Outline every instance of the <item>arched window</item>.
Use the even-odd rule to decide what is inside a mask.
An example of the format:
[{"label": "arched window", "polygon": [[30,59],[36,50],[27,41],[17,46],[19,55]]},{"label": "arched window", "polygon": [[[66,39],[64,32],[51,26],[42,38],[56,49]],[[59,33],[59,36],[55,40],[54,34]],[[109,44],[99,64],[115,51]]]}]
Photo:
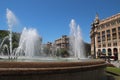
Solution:
[{"label": "arched window", "polygon": [[100,56],[101,52],[100,48],[99,50],[98,48],[98,56]]},{"label": "arched window", "polygon": [[102,49],[102,53],[105,54],[106,54],[106,49]]},{"label": "arched window", "polygon": [[111,56],[112,54],[112,52],[110,48],[108,48],[108,56]]},{"label": "arched window", "polygon": [[118,50],[119,49],[115,48],[113,49],[114,59],[114,60],[118,60]]}]

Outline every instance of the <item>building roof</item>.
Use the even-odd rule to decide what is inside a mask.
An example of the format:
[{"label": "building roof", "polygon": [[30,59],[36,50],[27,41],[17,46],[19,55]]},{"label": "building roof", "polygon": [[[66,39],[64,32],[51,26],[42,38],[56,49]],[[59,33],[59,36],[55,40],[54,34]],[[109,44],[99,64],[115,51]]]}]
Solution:
[{"label": "building roof", "polygon": [[100,20],[100,24],[102,24],[110,21],[115,19],[120,18],[120,13],[116,14],[112,16],[106,18],[102,20]]}]

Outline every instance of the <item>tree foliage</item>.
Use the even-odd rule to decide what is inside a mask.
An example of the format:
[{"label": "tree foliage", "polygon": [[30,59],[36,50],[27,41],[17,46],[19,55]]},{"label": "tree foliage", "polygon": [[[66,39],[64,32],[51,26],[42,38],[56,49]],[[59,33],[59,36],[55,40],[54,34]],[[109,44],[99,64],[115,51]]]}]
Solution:
[{"label": "tree foliage", "polygon": [[61,48],[57,50],[56,56],[67,57],[69,56],[69,54],[67,50],[68,49],[65,49]]},{"label": "tree foliage", "polygon": [[[17,33],[13,32],[12,35],[12,41],[13,49],[17,47],[18,47],[20,35],[20,33]],[[0,44],[6,36],[9,36],[9,31],[4,30],[0,30]],[[9,39],[8,39],[4,41],[4,45],[5,44],[9,45]]]}]

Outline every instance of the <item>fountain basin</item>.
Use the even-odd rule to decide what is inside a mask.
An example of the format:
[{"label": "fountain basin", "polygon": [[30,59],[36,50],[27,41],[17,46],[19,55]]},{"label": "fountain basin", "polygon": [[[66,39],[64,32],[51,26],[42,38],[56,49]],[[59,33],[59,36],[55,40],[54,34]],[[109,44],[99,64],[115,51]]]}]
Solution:
[{"label": "fountain basin", "polygon": [[0,80],[103,80],[101,79],[105,78],[104,70],[106,66],[106,63],[104,61],[100,60],[88,61],[88,60],[86,61],[79,61],[75,62],[77,61],[69,62],[71,61],[65,62],[52,62],[54,61],[50,62],[13,62],[15,61],[9,62],[11,61],[0,62]]}]

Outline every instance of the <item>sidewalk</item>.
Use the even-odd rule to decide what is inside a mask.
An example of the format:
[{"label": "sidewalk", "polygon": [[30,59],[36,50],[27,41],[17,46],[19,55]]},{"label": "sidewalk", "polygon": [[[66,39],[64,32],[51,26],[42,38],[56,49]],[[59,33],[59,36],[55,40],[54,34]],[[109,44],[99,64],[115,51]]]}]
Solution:
[{"label": "sidewalk", "polygon": [[118,68],[120,68],[120,61],[111,61],[110,63],[117,67]]}]

